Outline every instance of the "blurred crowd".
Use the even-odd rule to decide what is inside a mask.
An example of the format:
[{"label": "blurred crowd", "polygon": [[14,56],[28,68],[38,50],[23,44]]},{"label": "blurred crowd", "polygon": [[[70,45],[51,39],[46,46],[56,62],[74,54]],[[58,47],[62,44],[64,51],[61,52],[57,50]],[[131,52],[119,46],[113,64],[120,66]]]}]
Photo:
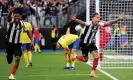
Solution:
[{"label": "blurred crowd", "polygon": [[0,7],[2,11],[1,10],[1,15],[3,16],[7,16],[7,15],[11,8],[16,6],[17,4],[21,4],[24,9],[25,10],[27,15],[35,15],[39,16],[50,15],[55,16],[59,13],[63,13],[61,12],[70,5],[76,2],[78,0],[0,0]]},{"label": "blurred crowd", "polygon": [[[12,16],[13,15],[13,11],[15,7],[19,7],[22,8],[24,13],[27,14],[28,18],[28,20],[27,21],[31,23],[33,26],[33,27],[37,25],[42,26],[40,27],[44,27],[45,24],[48,24],[57,25],[57,15],[59,15],[67,11],[67,9],[70,5],[74,4],[77,0],[0,0],[0,12],[1,20],[0,25],[4,24],[3,25],[5,24],[3,23],[7,21],[4,20],[7,20],[7,18],[4,17],[9,15],[8,14],[10,15],[8,16]],[[51,21],[47,20],[49,21],[45,21],[49,16],[51,19]],[[8,22],[9,21],[12,19],[8,17]]]}]

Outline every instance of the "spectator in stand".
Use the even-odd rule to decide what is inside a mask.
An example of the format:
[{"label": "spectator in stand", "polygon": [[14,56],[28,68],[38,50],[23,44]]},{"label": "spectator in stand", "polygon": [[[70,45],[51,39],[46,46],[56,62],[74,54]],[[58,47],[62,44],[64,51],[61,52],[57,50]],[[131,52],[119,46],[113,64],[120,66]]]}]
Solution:
[{"label": "spectator in stand", "polygon": [[128,46],[128,40],[127,27],[128,26],[124,25],[120,28],[120,32],[121,34],[119,40],[120,47],[123,48]]}]

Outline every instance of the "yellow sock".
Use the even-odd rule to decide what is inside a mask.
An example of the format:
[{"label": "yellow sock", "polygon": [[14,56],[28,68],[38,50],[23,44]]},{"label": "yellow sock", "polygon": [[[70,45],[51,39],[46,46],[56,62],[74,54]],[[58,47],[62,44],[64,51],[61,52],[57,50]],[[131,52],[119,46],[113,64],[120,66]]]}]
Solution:
[{"label": "yellow sock", "polygon": [[28,54],[26,53],[24,53],[24,58],[27,66],[29,63]]},{"label": "yellow sock", "polygon": [[68,59],[70,64],[72,64],[72,62],[71,55],[69,54],[67,54]]},{"label": "yellow sock", "polygon": [[35,44],[34,49],[35,49],[34,52],[37,52],[37,44]]},{"label": "yellow sock", "polygon": [[37,49],[39,53],[40,51],[40,47],[37,43]]},{"label": "yellow sock", "polygon": [[32,62],[32,55],[31,51],[28,51],[29,62]]},{"label": "yellow sock", "polygon": [[75,67],[75,64],[76,60],[73,60],[72,63],[72,67]]}]

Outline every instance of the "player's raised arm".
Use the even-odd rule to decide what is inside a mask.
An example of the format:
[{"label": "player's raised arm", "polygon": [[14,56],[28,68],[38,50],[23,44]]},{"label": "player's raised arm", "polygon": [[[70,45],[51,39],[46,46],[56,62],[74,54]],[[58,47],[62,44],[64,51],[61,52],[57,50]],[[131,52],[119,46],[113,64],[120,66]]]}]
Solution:
[{"label": "player's raised arm", "polygon": [[86,26],[86,22],[82,21],[83,20],[78,19],[74,16],[72,16],[71,19],[78,23],[85,26],[81,26],[84,27]]},{"label": "player's raised arm", "polygon": [[126,15],[122,14],[120,15],[119,15],[117,19],[105,22],[104,26],[113,24],[120,20],[122,20],[126,17],[124,16]]}]

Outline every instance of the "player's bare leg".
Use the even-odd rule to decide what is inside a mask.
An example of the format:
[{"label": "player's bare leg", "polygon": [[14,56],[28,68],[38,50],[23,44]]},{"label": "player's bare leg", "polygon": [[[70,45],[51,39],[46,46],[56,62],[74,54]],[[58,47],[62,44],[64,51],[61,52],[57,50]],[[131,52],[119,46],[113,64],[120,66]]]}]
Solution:
[{"label": "player's bare leg", "polygon": [[73,59],[73,55],[75,54],[76,56],[76,49],[72,49],[71,52],[71,56],[72,62],[71,69],[75,69],[75,63],[76,59]]},{"label": "player's bare leg", "polygon": [[97,77],[95,73],[96,69],[98,65],[99,56],[98,55],[98,51],[96,50],[97,51],[92,51],[93,59],[92,72],[91,70],[90,77],[95,78]]},{"label": "player's bare leg", "polygon": [[64,50],[65,59],[66,61],[66,66],[62,69],[70,69],[70,64],[68,54],[67,55],[66,50]]},{"label": "player's bare leg", "polygon": [[32,54],[30,50],[28,50],[27,54],[28,52],[28,55],[29,63],[28,63],[30,67],[33,65],[32,62]]},{"label": "player's bare leg", "polygon": [[30,66],[29,65],[29,60],[28,51],[26,49],[24,52],[24,57],[26,64],[25,68],[26,67]]},{"label": "player's bare leg", "polygon": [[17,56],[15,58],[15,63],[12,68],[11,75],[9,76],[9,80],[15,80],[15,78],[16,80],[15,75],[19,66],[20,58],[21,57]]}]

